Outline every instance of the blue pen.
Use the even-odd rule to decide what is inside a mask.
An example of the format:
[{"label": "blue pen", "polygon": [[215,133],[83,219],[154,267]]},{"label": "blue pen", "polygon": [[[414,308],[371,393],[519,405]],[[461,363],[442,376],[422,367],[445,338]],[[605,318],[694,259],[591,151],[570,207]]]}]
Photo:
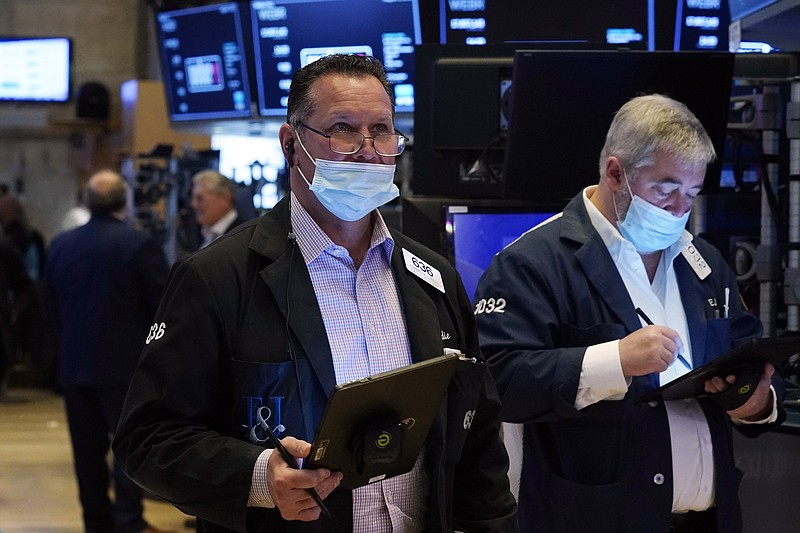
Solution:
[{"label": "blue pen", "polygon": [[[644,320],[646,324],[651,325],[655,325],[644,312],[642,309],[637,307],[636,310],[637,314]],[[692,370],[692,366],[688,362],[682,355],[683,354],[678,353],[676,357],[688,370]]]}]

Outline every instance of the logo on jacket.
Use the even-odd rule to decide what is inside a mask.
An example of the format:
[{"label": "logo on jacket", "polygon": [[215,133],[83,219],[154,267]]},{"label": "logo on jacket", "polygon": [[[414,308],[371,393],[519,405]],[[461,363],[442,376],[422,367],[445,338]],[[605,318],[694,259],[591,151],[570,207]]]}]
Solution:
[{"label": "logo on jacket", "polygon": [[249,429],[249,440],[255,444],[261,445],[267,442],[268,438],[266,428],[269,426],[278,437],[287,429],[281,422],[281,403],[284,397],[270,397],[275,412],[267,406],[263,405],[263,399],[256,397],[247,397],[248,415],[248,422],[244,427]]},{"label": "logo on jacket", "polygon": [[471,427],[476,411],[474,410],[468,410],[465,415],[463,423],[463,426],[465,430],[469,430]]},{"label": "logo on jacket", "polygon": [[441,332],[441,339],[442,341],[451,339],[452,338],[450,333],[440,330]]},{"label": "logo on jacket", "polygon": [[151,341],[161,339],[165,332],[166,324],[162,322],[153,324],[150,329],[148,335],[146,339],[146,344],[150,344]]}]

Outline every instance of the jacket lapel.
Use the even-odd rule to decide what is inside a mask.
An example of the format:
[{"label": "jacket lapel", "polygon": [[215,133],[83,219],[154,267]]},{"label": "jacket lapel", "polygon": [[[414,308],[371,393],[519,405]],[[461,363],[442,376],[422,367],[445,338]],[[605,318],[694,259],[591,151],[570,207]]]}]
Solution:
[{"label": "jacket lapel", "polygon": [[705,304],[704,291],[700,281],[683,256],[679,254],[673,262],[683,306],[685,311],[692,348],[693,367],[697,368],[706,362],[706,355],[705,351],[707,331],[707,324],[705,314]]},{"label": "jacket lapel", "polygon": [[441,332],[436,305],[416,277],[407,270],[402,255],[402,247],[395,241],[391,261],[400,296],[403,303],[407,326],[409,342],[413,361],[417,362],[442,355]]},{"label": "jacket lapel", "polygon": [[336,384],[331,352],[322,318],[308,271],[298,246],[288,240],[290,226],[288,196],[269,213],[261,218],[250,244],[251,249],[272,261],[260,271],[260,276],[271,290],[278,308],[288,319],[289,328],[301,346],[294,345],[295,356],[305,353],[327,396],[329,396]]}]

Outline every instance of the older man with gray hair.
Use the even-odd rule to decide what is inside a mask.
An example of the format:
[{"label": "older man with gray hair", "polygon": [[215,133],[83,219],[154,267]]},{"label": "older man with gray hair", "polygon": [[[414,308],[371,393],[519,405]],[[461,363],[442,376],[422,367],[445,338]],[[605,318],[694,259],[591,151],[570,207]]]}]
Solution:
[{"label": "older man with gray hair", "polygon": [[196,220],[199,225],[202,238],[200,248],[204,248],[221,235],[245,221],[239,214],[235,207],[236,184],[232,180],[215,170],[204,170],[194,175],[192,179],[193,184],[191,200],[191,206],[194,211]]},{"label": "older man with gray hair", "polygon": [[[718,394],[731,385],[736,376],[717,376],[705,382],[707,397],[673,401],[639,402],[642,395],[762,334],[761,322],[744,308],[733,273],[718,250],[684,230],[693,203],[703,185],[707,165],[716,155],[704,127],[684,104],[658,94],[633,98],[620,108],[611,124],[599,162],[600,182],[581,191],[560,214],[533,229],[498,254],[478,284],[476,314],[482,350],[489,362],[502,399],[503,421],[511,422],[505,438],[522,462],[514,470],[519,478],[519,514],[521,531],[554,532],[675,533],[742,532],[742,520],[737,492],[742,473],[734,467],[731,428],[752,437],[781,424],[783,383],[768,362],[753,395],[741,405],[725,405]],[[730,300],[721,314],[724,295]]]}]

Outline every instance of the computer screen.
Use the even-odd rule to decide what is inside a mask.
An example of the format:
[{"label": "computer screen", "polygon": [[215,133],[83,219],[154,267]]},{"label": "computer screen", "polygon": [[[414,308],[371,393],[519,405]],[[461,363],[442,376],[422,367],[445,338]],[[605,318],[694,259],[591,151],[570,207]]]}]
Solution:
[{"label": "computer screen", "polygon": [[685,103],[703,124],[714,144],[718,157],[706,172],[705,192],[718,188],[724,143],[726,135],[734,59],[734,54],[717,52],[617,52],[609,51],[581,52],[517,51],[513,69],[513,95],[525,95],[521,98],[512,97],[503,176],[505,197],[537,200],[552,199],[564,200],[576,195],[582,188],[599,181],[599,155],[615,112],[628,100],[641,94],[660,93]]},{"label": "computer screen", "polygon": [[415,103],[414,84],[414,47],[421,42],[419,0],[252,0],[250,4],[259,112],[262,116],[285,116],[291,77],[296,70],[321,57],[335,53],[372,55],[381,61],[393,86],[396,112],[413,112]]},{"label": "computer screen", "polygon": [[675,30],[672,50],[677,51],[685,50],[710,51],[728,51],[729,45],[728,29],[731,21],[730,14],[726,0],[677,0],[676,5],[676,15]]},{"label": "computer screen", "polygon": [[520,237],[525,232],[550,218],[559,211],[548,208],[540,209],[521,206],[491,207],[487,206],[466,206],[452,205],[447,208],[446,230],[452,247],[452,259],[457,270],[461,276],[468,296],[473,299],[479,279],[497,253]]},{"label": "computer screen", "polygon": [[0,101],[37,102],[66,102],[71,98],[71,61],[72,43],[68,37],[38,38],[0,37]]},{"label": "computer screen", "polygon": [[499,197],[502,193],[501,177],[507,122],[508,89],[511,85],[513,60],[516,48],[512,45],[489,45],[478,47],[459,45],[443,45],[423,44],[416,49],[418,103],[414,115],[414,155],[411,188],[416,196],[421,194],[464,197]]},{"label": "computer screen", "polygon": [[630,49],[655,50],[655,0],[562,0],[542,1],[530,0],[511,2],[507,0],[439,0],[440,44],[484,45],[488,44],[507,43],[529,48],[539,45],[554,45],[560,48],[576,47],[589,49],[614,49],[622,47]]},{"label": "computer screen", "polygon": [[754,13],[768,6],[777,2],[779,0],[728,0],[731,20],[738,20]]},{"label": "computer screen", "polygon": [[249,75],[247,69],[244,28],[239,6],[235,1],[217,4],[156,12],[156,23],[158,43],[160,51],[162,74],[169,114],[172,121],[181,121],[238,118],[250,118],[252,113]]},{"label": "computer screen", "polygon": [[462,277],[469,296],[473,296],[479,277],[495,254],[526,231],[555,214],[561,212],[566,204],[561,202],[530,202],[522,200],[481,198],[462,198],[442,196],[408,196],[401,197],[401,229],[406,235],[447,258],[458,270]]}]

